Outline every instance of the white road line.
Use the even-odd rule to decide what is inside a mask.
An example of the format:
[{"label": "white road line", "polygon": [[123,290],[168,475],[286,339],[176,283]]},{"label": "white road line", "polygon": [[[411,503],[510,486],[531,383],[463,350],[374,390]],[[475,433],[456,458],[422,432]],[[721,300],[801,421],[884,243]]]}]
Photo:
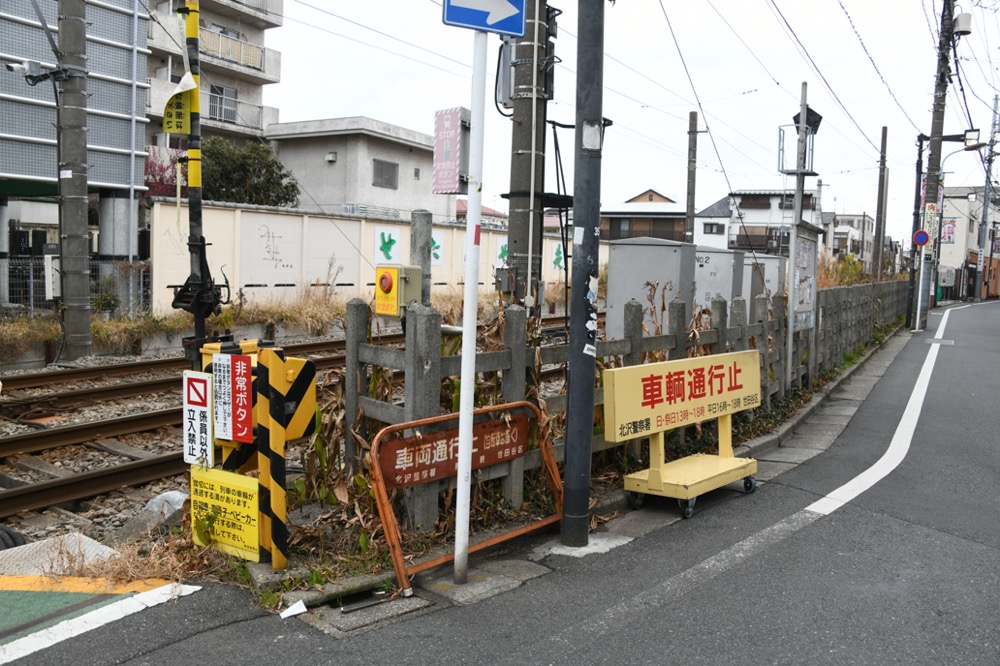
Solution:
[{"label": "white road line", "polygon": [[0,646],[0,664],[5,664],[101,626],[148,608],[192,593],[202,588],[173,583],[156,589],[134,595],[75,618],[61,622],[53,626]]},{"label": "white road line", "polygon": [[970,306],[962,306],[945,311],[921,369],[906,407],[887,450],[875,464],[848,482],[806,508],[806,510],[828,515],[854,499],[877,483],[898,467],[907,455],[929,385],[932,372],[940,349],[940,345],[950,313]]}]

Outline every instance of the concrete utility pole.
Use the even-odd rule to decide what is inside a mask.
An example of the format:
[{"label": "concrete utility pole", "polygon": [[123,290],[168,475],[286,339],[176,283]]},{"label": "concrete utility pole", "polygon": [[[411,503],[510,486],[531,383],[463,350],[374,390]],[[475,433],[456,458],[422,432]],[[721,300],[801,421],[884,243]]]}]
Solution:
[{"label": "concrete utility pole", "polygon": [[580,0],[578,7],[578,47],[577,70],[572,281],[569,342],[566,446],[564,476],[565,489],[561,541],[565,546],[580,547],[588,545],[589,523],[589,491],[592,450],[596,355],[597,309],[601,166],[604,123],[603,118],[604,0]]},{"label": "concrete utility pole", "polygon": [[[938,50],[938,63],[935,81],[935,89],[932,110],[932,121],[928,162],[926,191],[924,199],[926,203],[938,203],[940,187],[940,165],[947,90],[950,74],[949,55],[953,39],[954,25],[953,21],[954,7],[954,0],[943,0],[942,6],[940,36]],[[931,290],[928,299],[931,308],[936,302],[936,286],[938,282],[938,264],[940,256],[941,224],[938,225],[933,251]]]},{"label": "concrete utility pole", "polygon": [[67,76],[59,81],[59,92],[57,97],[59,166],[58,179],[60,206],[61,287],[63,298],[64,358],[74,360],[91,354],[91,323],[88,212],[87,101],[87,74],[85,0],[59,0],[58,56],[60,65],[66,68]]},{"label": "concrete utility pole", "polygon": [[[798,225],[802,215],[806,168],[807,144],[809,129],[807,123],[808,112],[807,97],[807,83],[803,82],[801,88],[801,97],[799,119],[796,129],[797,133],[796,187],[794,197],[794,209],[790,232],[789,246],[787,319],[786,342],[786,385],[790,390],[795,376],[794,370],[799,365],[793,358],[798,270],[797,262],[798,240]],[[864,217],[861,225],[864,226]]]},{"label": "concrete utility pole", "polygon": [[979,227],[977,269],[974,296],[974,302],[980,302],[982,298],[983,275],[985,263],[985,246],[988,229],[988,220],[992,195],[992,165],[994,156],[993,147],[998,127],[998,102],[1000,102],[1000,96],[995,95],[993,112],[988,146],[987,165],[983,196],[983,209]]},{"label": "concrete utility pole", "polygon": [[883,126],[881,140],[878,193],[876,216],[875,245],[874,254],[876,281],[880,281],[882,276],[882,259],[884,242],[886,190],[887,186],[886,154],[887,146],[887,127]]},{"label": "concrete utility pole", "polygon": [[697,124],[698,116],[696,111],[689,114],[689,128],[687,184],[687,205],[685,223],[685,234],[684,241],[688,243],[694,243],[694,230],[696,175],[697,135]]},{"label": "concrete utility pole", "polygon": [[545,0],[528,0],[526,4],[526,29],[524,38],[514,40],[511,62],[514,70],[512,97],[512,143],[508,245],[508,265],[514,278],[514,300],[531,308],[537,295],[534,286],[540,278],[543,223],[542,218],[542,196],[544,188],[544,172],[546,113],[546,46],[550,28],[548,23],[549,11]]}]

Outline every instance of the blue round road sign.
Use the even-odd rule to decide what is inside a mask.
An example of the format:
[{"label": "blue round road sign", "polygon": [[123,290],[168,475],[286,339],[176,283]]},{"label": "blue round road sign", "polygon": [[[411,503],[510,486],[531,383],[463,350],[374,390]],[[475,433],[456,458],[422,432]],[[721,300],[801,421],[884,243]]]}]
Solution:
[{"label": "blue round road sign", "polygon": [[929,237],[928,233],[924,230],[919,230],[913,234],[913,240],[916,245],[922,247],[929,241]]}]

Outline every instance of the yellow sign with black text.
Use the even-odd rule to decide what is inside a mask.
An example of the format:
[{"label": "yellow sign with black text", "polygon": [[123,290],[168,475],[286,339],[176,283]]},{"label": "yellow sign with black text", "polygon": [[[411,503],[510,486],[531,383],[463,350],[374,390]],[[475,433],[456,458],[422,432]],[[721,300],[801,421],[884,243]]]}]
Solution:
[{"label": "yellow sign with black text", "polygon": [[196,544],[203,546],[212,545],[221,551],[254,562],[260,562],[259,509],[259,488],[257,479],[231,472],[194,466],[191,471],[190,499],[193,537]]},{"label": "yellow sign with black text", "polygon": [[181,91],[171,96],[164,110],[162,129],[163,133],[174,134],[190,134],[191,128],[190,122],[191,114],[191,91]]},{"label": "yellow sign with black text", "polygon": [[755,350],[713,355],[604,370],[605,402],[605,440],[617,442],[625,441],[753,408],[760,404],[760,368],[759,353]]}]

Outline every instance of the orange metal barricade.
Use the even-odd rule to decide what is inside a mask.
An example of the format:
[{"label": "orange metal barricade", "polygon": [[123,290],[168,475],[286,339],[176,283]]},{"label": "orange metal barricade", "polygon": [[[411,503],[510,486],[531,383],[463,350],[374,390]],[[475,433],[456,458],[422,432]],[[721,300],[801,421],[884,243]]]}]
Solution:
[{"label": "orange metal barricade", "polygon": [[[388,435],[402,431],[457,420],[457,414],[447,414],[388,426],[377,433],[371,444],[371,468],[372,484],[397,579],[405,597],[412,594],[409,577],[415,574],[438,566],[454,559],[454,552],[407,566],[404,558],[399,527],[389,499],[380,450]],[[537,427],[542,423],[542,415],[537,406],[524,400],[476,409],[473,417],[505,412],[526,411],[535,419],[535,436],[542,457],[543,467],[555,501],[555,514],[468,546],[470,552],[475,552],[555,523],[561,519],[563,496],[563,488],[549,437],[541,437]],[[502,429],[488,427],[502,453],[481,456],[481,462],[473,461],[473,470],[522,457],[526,452],[526,444],[518,453],[517,446],[504,446]],[[446,473],[439,477],[436,473],[416,478],[395,479],[395,487],[410,486],[456,476],[457,460],[450,455],[451,449],[446,445],[449,454],[445,466],[431,467],[424,470],[447,467]],[[484,422],[496,424],[496,419]]]}]

